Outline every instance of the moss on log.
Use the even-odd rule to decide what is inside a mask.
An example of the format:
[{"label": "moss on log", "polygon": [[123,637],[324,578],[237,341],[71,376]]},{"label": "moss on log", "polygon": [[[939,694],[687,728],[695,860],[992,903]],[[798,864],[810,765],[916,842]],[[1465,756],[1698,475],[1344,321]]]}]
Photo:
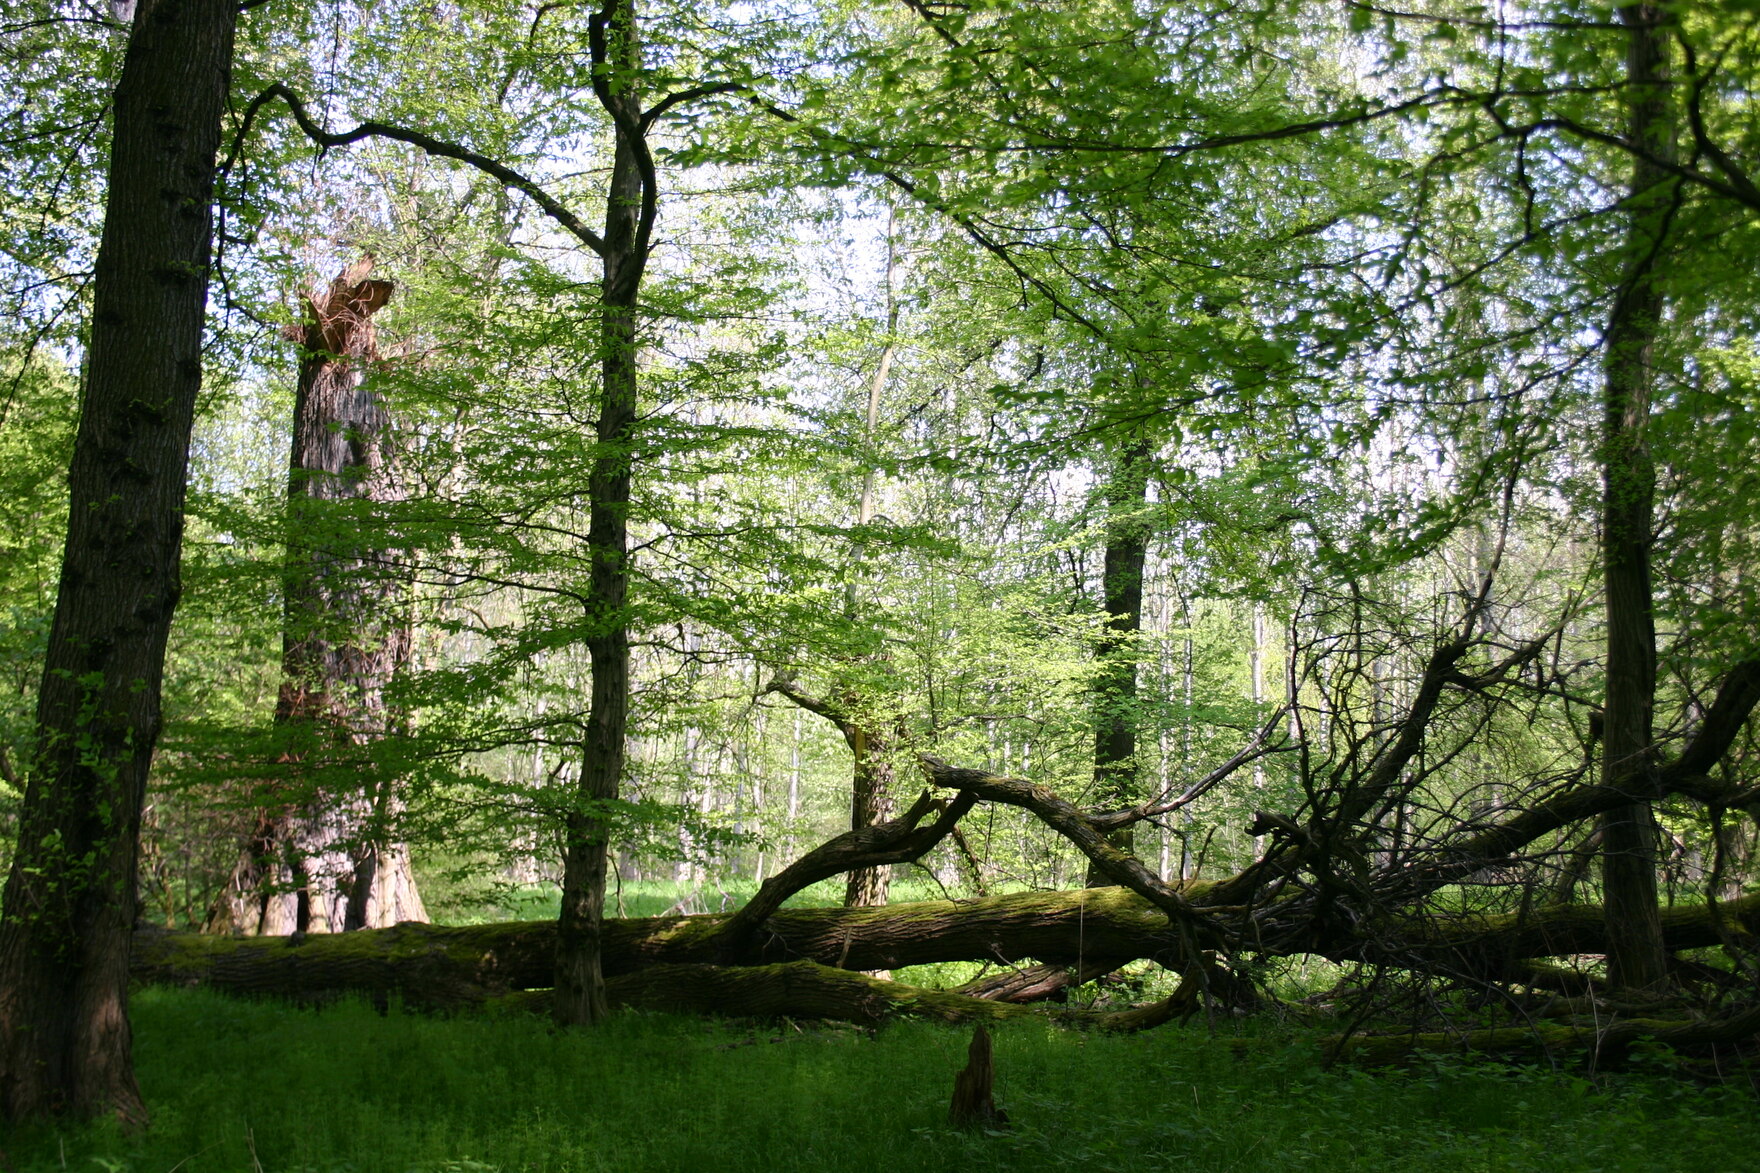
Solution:
[{"label": "moss on log", "polygon": [[[1604,953],[1607,945],[1603,910],[1600,905],[1553,905],[1518,913],[1441,915],[1379,926],[1371,937],[1401,941],[1402,947],[1470,959],[1476,967],[1508,965],[1529,958]],[[1670,951],[1717,945],[1721,939],[1709,908],[1703,905],[1678,905],[1660,910],[1665,948]],[[1760,936],[1760,894],[1717,906],[1726,930],[1737,938]]]},{"label": "moss on log", "polygon": [[1404,1064],[1421,1054],[1557,1055],[1563,1053],[1587,1053],[1606,1063],[1620,1062],[1635,1043],[1646,1040],[1679,1049],[1748,1041],[1760,1034],[1760,1009],[1759,1005],[1713,1020],[1692,1020],[1646,1017],[1616,1018],[1597,1023],[1565,1023],[1538,1021],[1523,1025],[1464,1031],[1334,1036],[1321,1041],[1328,1054],[1353,1063],[1370,1066]]},{"label": "moss on log", "polygon": [[[439,1007],[552,984],[553,922],[518,922],[460,928],[405,923],[390,929],[293,938],[238,938],[144,932],[136,935],[132,971],[141,982],[207,986],[250,994],[311,998],[345,990],[400,991],[413,1002]],[[1180,946],[1164,915],[1127,890],[1112,888],[1066,892],[1025,893],[972,901],[936,901],[856,909],[785,909],[773,915],[733,962],[752,967],[801,960],[854,970],[874,970],[945,961],[1038,959],[1076,964],[1090,957],[1151,958],[1177,965]],[[603,962],[610,977],[658,966],[716,962],[717,935],[725,915],[607,920]]]},{"label": "moss on log", "polygon": [[726,967],[703,964],[658,965],[622,976],[608,983],[608,997],[616,1004],[657,1011],[765,1018],[785,1017],[833,1019],[872,1024],[899,1017],[927,1018],[950,1023],[1003,1021],[1011,1018],[1042,1017],[1041,1012],[1031,1007],[974,998],[950,992],[928,990],[807,961],[748,967]]},{"label": "moss on log", "polygon": [[[606,921],[604,958],[607,976],[633,974],[656,966],[719,963],[760,967],[803,960],[847,970],[878,970],[945,961],[1040,961],[1063,965],[1148,959],[1178,970],[1189,961],[1166,915],[1126,888],[1105,888],[858,908],[783,909],[771,916],[732,960],[717,955],[718,932],[726,916],[668,917]],[[142,982],[208,986],[241,993],[311,999],[346,991],[399,992],[412,1003],[436,1007],[470,1004],[511,991],[549,987],[553,982],[554,922],[516,922],[459,928],[416,924],[330,935],[239,938],[143,932],[136,936],[132,972]],[[1495,974],[1518,958],[1604,951],[1600,911],[1594,906],[1562,906],[1521,915],[1441,917],[1380,926],[1368,933],[1321,943],[1333,957],[1397,957],[1403,966],[1431,958]],[[1722,938],[1705,907],[1675,907],[1662,914],[1669,949],[1714,945]],[[1750,934],[1760,927],[1759,894],[1720,908],[1725,931]],[[1204,887],[1195,885],[1186,891],[1201,908]]]}]

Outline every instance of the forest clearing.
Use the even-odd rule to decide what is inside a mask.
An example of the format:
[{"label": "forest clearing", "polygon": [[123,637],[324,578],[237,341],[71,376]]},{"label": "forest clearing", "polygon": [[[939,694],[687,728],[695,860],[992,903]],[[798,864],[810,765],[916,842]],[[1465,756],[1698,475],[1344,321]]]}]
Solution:
[{"label": "forest clearing", "polygon": [[481,3],[0,0],[3,321],[0,331],[0,1072],[1,1166],[200,1169],[840,1167],[1211,1162],[1223,1167],[1700,1168],[1741,1162],[1760,1085],[1760,825],[1760,173],[1760,8],[1740,3],[1213,2]]}]

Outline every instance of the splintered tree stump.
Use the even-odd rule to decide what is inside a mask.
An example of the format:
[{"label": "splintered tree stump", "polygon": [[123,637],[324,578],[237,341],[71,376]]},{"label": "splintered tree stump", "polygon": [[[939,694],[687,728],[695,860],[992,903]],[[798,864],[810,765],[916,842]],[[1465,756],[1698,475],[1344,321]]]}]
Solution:
[{"label": "splintered tree stump", "polygon": [[960,1128],[996,1128],[1007,1125],[1008,1115],[996,1106],[993,1099],[994,1068],[992,1043],[986,1027],[980,1023],[977,1027],[969,1049],[967,1066],[957,1074],[949,1114],[950,1125]]}]

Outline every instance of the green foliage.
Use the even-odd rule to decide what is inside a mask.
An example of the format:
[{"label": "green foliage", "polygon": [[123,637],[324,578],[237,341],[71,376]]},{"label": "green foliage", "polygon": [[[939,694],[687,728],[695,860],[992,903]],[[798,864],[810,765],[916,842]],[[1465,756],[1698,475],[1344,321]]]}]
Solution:
[{"label": "green foliage", "polygon": [[35,701],[53,609],[61,549],[65,536],[67,501],[65,470],[71,452],[75,411],[75,382],[64,368],[50,359],[34,355],[0,363],[0,765],[0,868],[9,860],[16,838],[16,816],[22,793],[12,785],[28,767],[34,739]]},{"label": "green foliage", "polygon": [[1305,1038],[1171,1029],[1118,1038],[1023,1025],[996,1031],[997,1100],[1011,1115],[1008,1131],[968,1136],[945,1127],[953,1074],[963,1065],[970,1032],[906,1023],[875,1033],[816,1023],[713,1022],[624,1013],[590,1035],[555,1031],[526,1017],[429,1019],[347,1002],[316,1012],[154,988],[134,999],[140,1077],[154,1126],[128,1138],[106,1124],[83,1130],[38,1126],[8,1134],[7,1155],[21,1173],[67,1168],[226,1170],[597,1170],[871,1170],[877,1162],[902,1170],[1211,1166],[1311,1169],[1692,1170],[1741,1166],[1759,1137],[1747,1094],[1640,1075],[1595,1078],[1503,1064],[1436,1062],[1406,1073],[1326,1071]]}]

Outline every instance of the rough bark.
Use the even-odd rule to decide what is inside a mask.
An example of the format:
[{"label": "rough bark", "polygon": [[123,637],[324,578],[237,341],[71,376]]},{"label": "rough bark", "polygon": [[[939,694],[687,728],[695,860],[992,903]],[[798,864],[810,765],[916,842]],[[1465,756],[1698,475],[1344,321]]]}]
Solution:
[{"label": "rough bark", "polygon": [[[852,747],[852,791],[850,822],[852,830],[874,826],[886,822],[894,807],[895,770],[890,758],[896,740],[863,727],[853,729]],[[889,897],[891,870],[890,865],[874,864],[851,869],[845,882],[845,907],[877,907],[886,905]]]},{"label": "rough bark", "polygon": [[160,0],[140,5],[117,89],[104,226],[96,267],[87,374],[69,483],[72,509],[36,720],[37,737],[0,927],[0,1116],[14,1120],[65,1111],[86,1116],[109,1111],[137,1121],[144,1112],[133,1073],[126,1004],[128,956],[135,910],[138,834],[148,768],[161,723],[160,700],[165,643],[180,591],[180,548],[189,442],[201,376],[215,169],[238,11],[232,0]]},{"label": "rough bark", "polygon": [[958,992],[974,997],[1017,1003],[1064,1000],[1069,990],[1114,972],[1133,959],[1103,959],[1086,962],[1078,968],[1063,964],[1043,963],[1010,968],[972,980],[959,987]]},{"label": "rough bark", "polygon": [[662,1011],[736,1016],[824,1018],[875,1024],[896,1017],[924,1017],[946,1022],[995,1021],[1037,1015],[1033,1008],[982,1000],[950,992],[927,990],[806,960],[755,967],[733,968],[709,965],[660,965],[613,979],[608,985],[608,996],[617,1004]]},{"label": "rough bark", "polygon": [[356,769],[341,786],[326,782],[326,768],[383,738],[393,724],[384,693],[409,656],[409,629],[399,619],[404,588],[393,572],[394,554],[358,545],[346,517],[339,522],[336,510],[344,501],[387,502],[399,494],[389,442],[389,409],[364,377],[378,355],[372,315],[390,300],[392,283],[368,278],[374,263],[369,256],[349,266],[328,287],[305,295],[306,322],[289,333],[302,347],[290,458],[289,513],[301,537],[287,552],[283,668],[275,719],[287,742],[278,787],[296,792],[260,812],[227,888],[208,917],[209,931],[276,934],[380,927],[426,918],[405,848],[388,828],[399,811],[396,787],[387,781],[355,786]]},{"label": "rough bark", "polygon": [[[1603,748],[1603,781],[1611,786],[1643,778],[1654,768],[1653,733],[1657,662],[1651,566],[1656,475],[1646,439],[1653,384],[1652,354],[1661,328],[1663,298],[1657,281],[1673,187],[1662,165],[1641,154],[1635,158],[1631,184],[1632,218],[1625,246],[1627,260],[1605,335],[1602,544],[1607,622],[1606,693]],[[1603,879],[1610,937],[1609,978],[1614,985],[1647,990],[1668,980],[1658,924],[1657,849],[1658,829],[1646,785],[1638,785],[1634,801],[1603,816],[1601,822]],[[1668,71],[1664,9],[1651,3],[1620,7],[1619,16],[1628,28],[1629,137],[1662,160],[1671,158],[1673,137],[1666,86]]]},{"label": "rough bark", "polygon": [[1007,1124],[1008,1116],[994,1103],[993,1088],[995,1075],[992,1042],[984,1025],[979,1023],[969,1047],[967,1066],[956,1075],[949,1111],[949,1125],[959,1128],[989,1128]]}]

